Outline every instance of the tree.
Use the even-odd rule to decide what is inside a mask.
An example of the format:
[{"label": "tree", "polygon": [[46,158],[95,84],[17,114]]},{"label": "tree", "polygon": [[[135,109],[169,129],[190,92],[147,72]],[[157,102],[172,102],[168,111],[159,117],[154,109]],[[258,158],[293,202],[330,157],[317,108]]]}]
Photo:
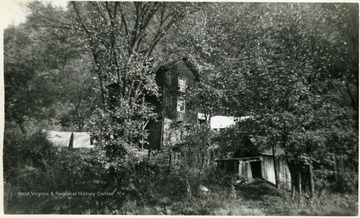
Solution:
[{"label": "tree", "polygon": [[[201,74],[209,79],[204,104],[198,108],[206,108],[207,104],[213,106],[218,103],[209,103],[221,99],[218,107],[222,113],[234,116],[253,116],[255,124],[251,134],[262,139],[262,149],[279,145],[299,161],[305,159],[309,161],[314,159],[323,164],[328,161],[322,154],[329,154],[340,148],[346,153],[356,152],[357,136],[356,138],[357,103],[354,99],[356,79],[358,73],[357,42],[358,23],[356,5],[348,4],[283,4],[261,3],[239,4],[225,3],[223,4],[211,4],[207,10],[194,15],[199,21],[189,20],[187,24],[194,23],[194,25],[187,25],[189,31],[183,32],[179,41],[188,46],[188,50],[194,52]],[[248,131],[242,130],[237,133],[239,138]],[[358,161],[354,160],[349,167],[354,167]],[[221,90],[220,94],[214,98],[217,89]],[[220,16],[220,12],[233,16]],[[353,161],[354,155],[348,155]]]},{"label": "tree", "polygon": [[4,31],[4,69],[5,91],[5,121],[8,123],[15,122],[20,128],[24,135],[27,131],[25,125],[26,121],[33,118],[37,119],[41,119],[47,116],[48,112],[52,112],[47,109],[53,102],[52,95],[55,92],[51,85],[46,79],[47,78],[37,73],[40,69],[41,64],[38,56],[35,55],[38,49],[34,43],[34,42],[25,26],[18,29],[12,27]]},{"label": "tree", "polygon": [[[174,4],[164,3],[131,2],[71,2],[68,6],[68,11],[64,12],[56,10],[36,4],[32,5],[33,11],[32,18],[38,21],[40,26],[45,27],[59,38],[77,37],[78,44],[84,47],[92,59],[92,70],[97,78],[101,104],[94,114],[92,129],[93,134],[97,142],[107,150],[109,156],[119,158],[117,150],[121,153],[126,150],[123,146],[136,144],[139,139],[146,138],[145,125],[149,119],[154,116],[151,105],[145,101],[144,95],[157,95],[157,87],[154,74],[151,70],[153,63],[152,58],[156,52],[156,47],[174,24],[181,20],[189,13],[197,8],[192,8],[190,3],[178,3]],[[112,92],[107,84],[116,84],[116,91]],[[110,105],[109,99],[113,99]]]},{"label": "tree", "polygon": [[79,57],[68,61],[68,64],[64,66],[64,68],[51,72],[53,79],[61,89],[59,87],[58,98],[58,107],[60,108],[58,116],[63,127],[66,127],[80,132],[88,128],[89,120],[97,105],[99,105],[99,98],[94,87],[96,87],[96,75],[91,73],[91,67],[87,64],[83,64],[89,62],[89,56],[79,54]]}]

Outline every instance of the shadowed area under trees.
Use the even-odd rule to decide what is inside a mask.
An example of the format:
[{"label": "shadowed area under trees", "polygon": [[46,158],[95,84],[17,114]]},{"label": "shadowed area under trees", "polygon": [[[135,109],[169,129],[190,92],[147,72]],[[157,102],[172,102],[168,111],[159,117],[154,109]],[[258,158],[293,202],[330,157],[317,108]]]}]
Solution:
[{"label": "shadowed area under trees", "polygon": [[[29,13],[26,22],[4,29],[4,60],[5,124],[3,154],[5,214],[119,214],[216,215],[357,215],[358,185],[358,20],[358,3],[250,3],[148,2],[78,2],[69,2],[66,9],[39,2],[28,3]],[[143,150],[149,142],[149,122],[161,125],[165,122],[153,103],[146,100],[146,95],[159,100],[162,94],[155,79],[159,65],[186,57],[195,69],[200,83],[194,90],[183,89],[181,110],[204,114],[205,119],[194,123],[176,122],[167,125],[182,135],[159,150]],[[282,190],[261,178],[245,179],[217,168],[215,159],[257,155],[262,152],[276,148],[283,151],[291,176],[292,191]],[[71,132],[89,132],[95,147],[90,149],[57,147],[51,143],[44,130]],[[216,115],[247,117],[230,127],[217,132],[210,128],[210,117]],[[116,93],[109,90],[110,84],[116,84]],[[276,164],[274,160],[275,178],[279,179]],[[173,160],[176,156],[176,168],[171,165]]]}]

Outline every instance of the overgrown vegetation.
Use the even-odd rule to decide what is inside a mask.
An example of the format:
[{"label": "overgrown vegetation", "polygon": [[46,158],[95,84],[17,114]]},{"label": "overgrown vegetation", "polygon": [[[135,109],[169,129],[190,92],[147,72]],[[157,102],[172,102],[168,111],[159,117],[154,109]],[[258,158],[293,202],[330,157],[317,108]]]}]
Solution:
[{"label": "overgrown vegetation", "polygon": [[[91,151],[64,148],[60,150],[54,148],[43,133],[38,132],[26,138],[19,138],[11,143],[15,145],[25,145],[12,150],[5,150],[7,155],[4,162],[12,166],[5,165],[5,213],[27,213],[34,214],[38,213],[81,214],[89,213],[94,214],[144,214],[223,215],[357,215],[357,182],[344,186],[340,183],[342,190],[328,188],[319,182],[331,183],[331,179],[317,177],[317,195],[311,199],[306,195],[292,197],[290,192],[277,189],[271,184],[259,179],[249,183],[235,185],[233,176],[217,170],[216,165],[196,164],[189,156],[179,170],[169,173],[145,162],[137,162],[136,158],[123,160],[115,165],[109,165],[105,153],[98,149]],[[200,142],[194,136],[201,132],[206,135],[203,129],[188,136],[188,143]],[[196,159],[202,151],[191,148],[191,156]],[[39,196],[34,193],[50,193],[54,196]],[[83,195],[79,192],[94,193],[94,197]],[[109,194],[101,197],[97,192]],[[70,196],[66,193],[78,193],[74,196]],[[353,181],[348,178],[344,181]]]}]

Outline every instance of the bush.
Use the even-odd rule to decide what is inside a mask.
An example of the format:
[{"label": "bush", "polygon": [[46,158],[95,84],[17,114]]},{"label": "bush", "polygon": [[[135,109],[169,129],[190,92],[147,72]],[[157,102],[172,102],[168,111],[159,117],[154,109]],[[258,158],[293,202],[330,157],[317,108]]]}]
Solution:
[{"label": "bush", "polygon": [[46,196],[42,197],[30,196],[19,196],[18,192],[30,193],[33,192],[42,192],[49,193],[54,192],[101,191],[105,189],[103,181],[107,172],[101,159],[98,152],[96,156],[93,152],[65,148],[59,149],[54,147],[47,139],[45,133],[37,132],[32,135],[26,136],[7,135],[4,150],[4,156],[5,192],[5,213],[82,213],[84,208],[91,208],[90,202],[97,202],[84,198],[79,198]]},{"label": "bush", "polygon": [[321,169],[323,170],[314,170],[314,175],[315,187],[318,192],[330,191],[344,193],[357,193],[358,189],[358,176],[357,172],[350,172],[346,171],[338,174],[338,179],[336,180],[335,176],[333,171],[327,170]]},{"label": "bush", "polygon": [[334,186],[334,190],[337,191],[344,193],[350,193],[350,194],[359,192],[358,191],[358,176],[357,172],[344,172],[339,174],[338,181],[336,181]]},{"label": "bush", "polygon": [[56,156],[57,151],[47,139],[45,133],[37,132],[30,136],[26,136],[22,134],[18,134],[11,132],[5,132],[4,143],[4,169],[5,181],[15,183],[19,181],[15,178],[20,174],[19,170],[24,169],[25,166],[30,166],[36,168],[46,169],[48,165],[51,165],[54,160],[53,156]]}]

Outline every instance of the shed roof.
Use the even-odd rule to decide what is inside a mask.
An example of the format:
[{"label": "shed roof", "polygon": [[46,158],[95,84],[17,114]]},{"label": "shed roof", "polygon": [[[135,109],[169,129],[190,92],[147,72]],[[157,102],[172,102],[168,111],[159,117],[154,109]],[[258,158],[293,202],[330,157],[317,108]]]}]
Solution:
[{"label": "shed roof", "polygon": [[261,156],[254,156],[252,157],[247,157],[233,158],[229,158],[217,159],[216,161],[220,162],[235,161],[248,161],[246,162],[258,161],[262,159]]},{"label": "shed roof", "polygon": [[[276,157],[280,156],[285,155],[285,153],[284,149],[277,147],[275,147],[275,155]],[[266,151],[261,152],[261,155],[269,156],[273,156],[273,152],[271,147],[270,149],[264,150]]]}]

